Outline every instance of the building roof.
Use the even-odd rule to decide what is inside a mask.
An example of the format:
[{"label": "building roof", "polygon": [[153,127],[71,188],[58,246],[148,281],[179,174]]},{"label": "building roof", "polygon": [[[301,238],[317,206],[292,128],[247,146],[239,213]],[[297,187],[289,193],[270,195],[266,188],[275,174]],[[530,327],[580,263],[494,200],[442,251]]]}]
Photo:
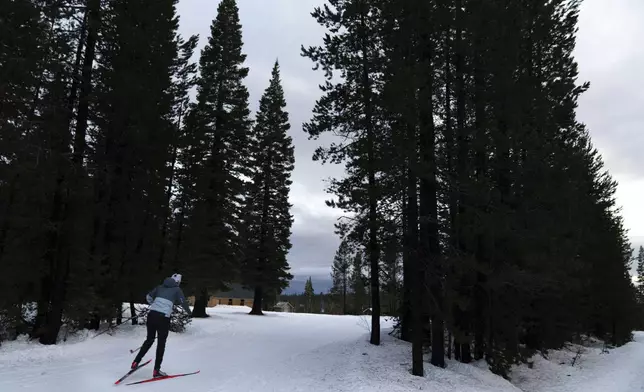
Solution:
[{"label": "building roof", "polygon": [[229,284],[229,286],[232,289],[228,291],[219,291],[214,294],[214,297],[225,298],[248,299],[254,299],[254,291],[247,289],[243,288],[242,285],[234,283],[235,284]]}]

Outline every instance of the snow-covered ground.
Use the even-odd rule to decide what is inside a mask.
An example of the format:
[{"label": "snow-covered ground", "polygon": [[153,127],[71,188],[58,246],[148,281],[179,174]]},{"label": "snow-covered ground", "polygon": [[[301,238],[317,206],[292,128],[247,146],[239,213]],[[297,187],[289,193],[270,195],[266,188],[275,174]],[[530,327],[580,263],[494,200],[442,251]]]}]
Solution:
[{"label": "snow-covered ground", "polygon": [[602,347],[600,343],[591,344],[585,347],[573,346],[564,350],[551,352],[546,359],[541,356],[537,355],[532,358],[533,365],[531,370],[526,366],[516,367],[512,373],[512,382],[527,392],[644,392],[644,332],[634,332],[634,341],[623,346],[602,353]]},{"label": "snow-covered ground", "polygon": [[[249,308],[219,306],[208,310],[211,317],[206,319],[194,319],[184,334],[170,334],[162,368],[169,373],[180,373],[200,370],[200,374],[148,384],[115,387],[137,390],[196,392],[221,392],[283,391],[287,392],[340,391],[385,391],[389,392],[422,390],[440,392],[545,392],[644,391],[644,372],[638,373],[644,361],[644,334],[636,334],[636,342],[602,355],[593,350],[583,354],[574,367],[558,364],[565,354],[550,356],[550,361],[536,358],[533,370],[523,366],[512,372],[515,385],[494,375],[481,363],[470,365],[449,361],[447,369],[439,369],[427,364],[425,378],[410,376],[411,350],[410,345],[390,337],[391,323],[383,318],[381,347],[369,345],[366,318],[357,316],[333,316],[304,314],[268,313],[263,317],[248,315]],[[5,343],[0,350],[0,392],[52,390],[70,392],[112,390],[114,381],[126,373],[134,355],[128,352],[140,346],[145,337],[145,327],[124,325],[112,336],[105,334],[92,339],[93,332],[75,336],[56,346],[43,346],[21,340]],[[128,378],[126,383],[151,377],[152,366],[148,365]],[[155,345],[145,357],[153,360]]]}]

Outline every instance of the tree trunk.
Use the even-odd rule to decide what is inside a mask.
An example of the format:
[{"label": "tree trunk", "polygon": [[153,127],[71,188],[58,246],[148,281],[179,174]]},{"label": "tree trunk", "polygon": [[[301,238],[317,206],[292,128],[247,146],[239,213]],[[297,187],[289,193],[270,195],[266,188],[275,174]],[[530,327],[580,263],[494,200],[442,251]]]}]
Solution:
[{"label": "tree trunk", "polygon": [[123,313],[122,304],[119,302],[118,301],[115,307],[116,315],[116,325],[121,325],[123,320]]},{"label": "tree trunk", "polygon": [[464,343],[460,345],[461,358],[461,362],[466,364],[472,362],[472,360],[471,347],[469,343]]},{"label": "tree trunk", "polygon": [[365,116],[364,123],[367,136],[367,171],[368,183],[367,187],[368,201],[368,230],[369,234],[368,249],[370,266],[371,288],[371,303],[372,311],[370,343],[374,345],[380,345],[380,307],[379,256],[377,208],[377,187],[375,175],[375,133],[373,121],[373,107],[372,90],[370,78],[369,59],[367,51],[366,22],[365,23],[366,12],[361,12],[361,26],[362,68],[362,97],[365,107]]},{"label": "tree trunk", "polygon": [[131,300],[129,306],[130,304],[130,312],[132,325],[137,325],[138,323],[138,317],[136,313],[135,304],[134,306],[134,301]]},{"label": "tree trunk", "polygon": [[206,312],[206,308],[208,303],[209,297],[207,289],[200,289],[195,297],[195,301],[192,313],[192,316],[198,318],[205,318],[210,316]]},{"label": "tree trunk", "polygon": [[255,287],[254,294],[253,306],[250,313],[252,315],[264,315],[262,309],[263,292],[263,288],[259,285]]},{"label": "tree trunk", "polygon": [[11,219],[11,213],[14,202],[16,190],[16,184],[19,178],[19,174],[17,173],[12,176],[8,186],[8,199],[6,203],[2,217],[2,225],[0,229],[0,263],[3,257],[6,244],[7,235],[9,231]]},{"label": "tree trunk", "polygon": [[87,323],[87,329],[92,329],[98,331],[100,327],[101,318],[100,317],[98,309],[95,308],[94,312],[91,314]]},{"label": "tree trunk", "polygon": [[343,287],[342,299],[343,301],[343,314],[347,314],[347,298],[346,300],[347,294],[347,282],[346,271],[345,269],[343,280],[344,278]]},{"label": "tree trunk", "polygon": [[[53,288],[51,296],[50,306],[46,316],[46,323],[44,329],[44,334],[40,336],[40,343],[46,345],[51,345],[56,343],[59,332],[62,325],[62,320],[66,291],[66,287],[69,270],[69,258],[62,255],[60,255],[59,260],[60,262],[54,276]],[[66,260],[60,260],[64,258]]]},{"label": "tree trunk", "polygon": [[[474,57],[474,80],[475,94],[474,98],[475,114],[475,171],[478,184],[483,184],[487,175],[487,163],[486,152],[487,144],[484,135],[485,129],[487,125],[485,101],[486,99],[486,85],[484,75],[484,71],[482,63],[481,54],[477,53]],[[484,288],[486,282],[486,278],[484,274],[480,272],[476,272],[476,283],[473,295],[474,299],[474,310],[473,314],[474,322],[474,359],[479,360],[484,357],[485,347],[485,318],[486,298],[487,294]],[[475,254],[477,263],[483,264],[485,262],[487,250],[485,247],[486,237],[484,232],[480,231],[477,236],[477,244]],[[479,214],[487,215],[488,210],[485,199],[482,195],[478,195],[479,202],[478,206]],[[475,48],[479,48],[483,46],[481,42],[482,38],[478,36],[475,42]]]},{"label": "tree trunk", "polygon": [[[421,297],[431,299],[431,328],[432,350],[431,363],[435,366],[444,367],[444,327],[443,314],[442,271],[439,238],[437,188],[437,168],[435,152],[436,137],[435,133],[433,92],[435,87],[435,82],[433,77],[434,49],[429,42],[419,49],[420,58],[430,65],[424,74],[425,78],[418,93],[419,97],[419,116],[421,163],[419,168],[421,173],[420,180],[420,236],[418,264],[417,274],[428,279],[429,296],[424,292],[425,285],[420,289]],[[422,303],[420,310],[424,312],[429,308]]]},{"label": "tree trunk", "polygon": [[[408,202],[406,194],[404,190],[402,195],[403,221],[403,291],[401,309],[401,339],[408,342],[412,341],[411,332],[411,293],[413,274],[412,275],[413,268],[412,261],[410,257],[409,226],[408,207]],[[405,189],[404,183],[401,188]]]},{"label": "tree trunk", "polygon": [[407,135],[408,146],[407,201],[407,240],[411,278],[410,276],[411,287],[410,291],[411,301],[410,300],[412,351],[412,374],[421,377],[424,375],[423,353],[423,328],[422,311],[424,288],[424,275],[422,272],[422,264],[419,259],[418,248],[418,207],[417,180],[416,173],[418,160],[417,153],[417,146],[416,129],[413,124],[409,124]]},{"label": "tree trunk", "polygon": [[31,338],[39,337],[42,333],[42,329],[46,323],[46,319],[49,309],[50,298],[51,288],[51,278],[50,274],[45,274],[40,281],[40,296],[37,302],[37,311],[33,327],[31,334]]},{"label": "tree trunk", "polygon": [[[65,210],[64,190],[63,189],[65,181],[64,170],[62,162],[58,162],[58,175],[56,182],[52,204],[52,211],[50,219],[54,227],[49,230],[48,237],[48,241],[47,250],[44,259],[48,261],[49,271],[49,277],[53,278],[50,288],[48,312],[45,316],[45,333],[40,338],[41,344],[55,344],[61,326],[69,264],[69,260],[65,260],[62,250],[64,247],[63,243],[65,235],[62,231],[64,230]],[[54,153],[62,154],[61,150]],[[47,287],[48,283],[43,286]]]}]

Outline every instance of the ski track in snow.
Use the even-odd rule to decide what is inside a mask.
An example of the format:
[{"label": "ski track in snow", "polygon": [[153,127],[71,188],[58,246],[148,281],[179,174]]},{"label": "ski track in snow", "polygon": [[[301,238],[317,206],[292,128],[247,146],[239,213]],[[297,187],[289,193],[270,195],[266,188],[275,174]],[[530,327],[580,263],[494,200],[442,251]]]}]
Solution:
[{"label": "ski track in snow", "polygon": [[[93,332],[71,338],[68,342],[46,347],[21,340],[5,343],[0,349],[0,392],[50,390],[71,392],[106,391],[116,388],[129,388],[133,391],[140,390],[195,392],[252,392],[256,391],[315,392],[319,391],[358,392],[397,392],[422,390],[436,392],[596,392],[644,392],[644,376],[639,368],[644,361],[644,333],[637,334],[635,342],[604,355],[591,355],[576,368],[537,358],[533,370],[523,366],[512,371],[513,380],[521,389],[492,374],[483,362],[467,365],[448,360],[446,369],[438,369],[426,363],[424,378],[410,376],[411,350],[409,344],[390,337],[391,322],[383,318],[381,346],[373,346],[368,343],[369,335],[364,318],[356,316],[335,316],[304,314],[267,313],[264,317],[248,315],[249,308],[220,306],[208,310],[211,317],[204,319],[194,319],[183,334],[170,333],[162,369],[169,374],[183,373],[201,370],[199,374],[147,384],[127,386],[123,384],[150,378],[152,371],[152,363],[127,378],[122,385],[114,386],[114,382],[128,371],[135,354],[128,351],[140,347],[145,337],[145,326],[122,325],[112,337],[106,333],[92,340]],[[154,360],[156,343],[144,358]]]}]

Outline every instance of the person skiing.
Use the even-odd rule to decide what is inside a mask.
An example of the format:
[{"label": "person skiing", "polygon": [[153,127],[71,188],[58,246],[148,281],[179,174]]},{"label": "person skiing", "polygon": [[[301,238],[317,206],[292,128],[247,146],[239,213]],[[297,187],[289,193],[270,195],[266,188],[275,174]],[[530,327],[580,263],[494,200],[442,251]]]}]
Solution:
[{"label": "person skiing", "polygon": [[136,369],[142,359],[151,347],[155,339],[155,335],[158,335],[155,363],[153,373],[153,377],[163,377],[168,375],[161,371],[160,367],[163,360],[166,342],[169,333],[170,319],[174,305],[181,305],[187,314],[191,316],[191,311],[182,290],[179,286],[183,275],[175,273],[170,277],[165,278],[162,284],[156,287],[146,295],[146,300],[150,305],[147,317],[147,336],[138,354],[135,358],[131,365],[131,369]]}]

